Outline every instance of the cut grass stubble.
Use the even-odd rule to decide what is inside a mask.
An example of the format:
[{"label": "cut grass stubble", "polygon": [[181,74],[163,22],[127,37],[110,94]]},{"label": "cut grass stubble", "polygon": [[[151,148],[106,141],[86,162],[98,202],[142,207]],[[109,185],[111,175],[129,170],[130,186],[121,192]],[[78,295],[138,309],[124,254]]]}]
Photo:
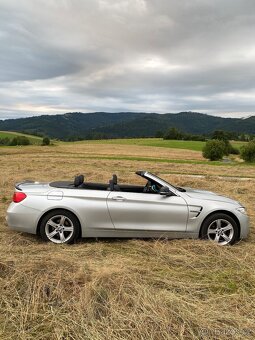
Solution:
[{"label": "cut grass stubble", "polygon": [[[255,187],[252,180],[217,179],[214,174],[234,174],[245,177],[254,171],[253,167],[233,166],[219,167],[202,164],[152,162],[150,157],[156,156],[155,147],[145,147],[146,161],[135,159],[121,159],[127,154],[129,158],[130,145],[122,145],[113,150],[111,145],[101,148],[101,153],[108,158],[99,158],[97,146],[94,156],[89,145],[74,143],[73,148],[74,158],[69,154],[73,146],[64,144],[57,147],[43,149],[39,147],[19,148],[6,148],[4,155],[0,153],[1,170],[0,185],[0,199],[4,198],[0,206],[0,339],[7,339],[142,339],[230,339],[255,338],[255,270],[254,203]],[[122,182],[135,183],[134,171],[143,168],[151,170],[177,185],[196,187],[217,192],[237,199],[246,205],[251,218],[251,234],[248,240],[231,247],[220,247],[205,241],[191,240],[83,240],[73,246],[59,246],[44,243],[35,236],[9,231],[5,222],[5,212],[12,194],[14,182],[27,178],[45,180],[69,179],[77,173],[84,172],[88,181],[108,181],[114,171]],[[140,151],[141,146],[132,148],[133,158],[141,157]],[[192,178],[188,176],[192,171],[207,176],[203,178]],[[166,157],[165,150],[157,147],[158,159]],[[184,157],[186,150],[175,151]],[[117,159],[108,159],[111,152]]]}]

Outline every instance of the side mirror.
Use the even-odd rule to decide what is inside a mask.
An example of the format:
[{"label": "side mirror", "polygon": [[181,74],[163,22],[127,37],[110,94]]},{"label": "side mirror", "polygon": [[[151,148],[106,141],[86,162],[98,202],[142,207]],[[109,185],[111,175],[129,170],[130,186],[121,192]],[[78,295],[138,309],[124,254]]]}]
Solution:
[{"label": "side mirror", "polygon": [[160,191],[160,195],[168,196],[172,196],[173,195],[169,188],[170,187],[164,186],[162,187],[161,187]]}]

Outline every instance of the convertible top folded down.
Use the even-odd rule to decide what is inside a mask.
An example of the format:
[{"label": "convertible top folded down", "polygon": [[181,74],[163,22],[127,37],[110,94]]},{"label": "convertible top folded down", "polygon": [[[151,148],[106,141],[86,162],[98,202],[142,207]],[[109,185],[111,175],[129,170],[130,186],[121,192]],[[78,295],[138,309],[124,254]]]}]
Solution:
[{"label": "convertible top folded down", "polygon": [[[57,182],[52,182],[49,184],[51,187],[67,189],[78,189],[97,190],[105,190],[105,191],[109,189],[109,184],[101,183],[97,183],[85,182],[81,185],[83,186],[75,187],[73,182],[69,181],[55,181]],[[133,192],[143,192],[144,186],[121,184],[118,191]]]},{"label": "convertible top folded down", "polygon": [[[135,185],[123,184],[119,185],[117,177],[114,173],[112,177],[109,181],[109,183],[105,183],[87,182],[84,181],[84,175],[81,175],[75,176],[74,181],[55,181],[48,184],[52,187],[66,189],[84,189],[91,190],[116,191],[135,192],[139,193],[140,192],[144,192],[144,186],[139,185]],[[143,177],[143,176],[145,172],[143,171],[137,171],[136,174]]]},{"label": "convertible top folded down", "polygon": [[75,187],[74,182],[68,181],[58,181],[54,182],[51,182],[49,185],[52,187],[58,188],[73,189],[80,189],[103,190],[107,190],[107,189],[109,186],[109,184],[105,183],[93,183],[85,182],[78,186],[76,186]]}]

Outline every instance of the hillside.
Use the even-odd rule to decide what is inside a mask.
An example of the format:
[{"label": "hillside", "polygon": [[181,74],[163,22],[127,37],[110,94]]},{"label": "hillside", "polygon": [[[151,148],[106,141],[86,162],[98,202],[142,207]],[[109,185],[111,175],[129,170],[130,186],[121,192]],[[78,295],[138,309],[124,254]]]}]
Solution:
[{"label": "hillside", "polygon": [[93,113],[68,113],[61,115],[44,115],[40,116],[0,121],[0,130],[11,131],[15,131],[41,135],[64,140],[73,139],[84,139],[97,136],[109,138],[138,137],[153,137],[157,131],[161,130],[163,131],[173,126],[178,128],[185,132],[195,134],[207,134],[218,129],[243,133],[255,134],[255,115],[246,119],[234,118],[223,118],[192,112],[183,112],[176,114],[139,113],[123,112],[116,113],[102,112],[95,112]]},{"label": "hillside", "polygon": [[0,131],[0,138],[6,138],[13,139],[15,137],[24,136],[28,138],[31,144],[35,144],[35,145],[43,143],[42,142],[42,138],[37,136],[34,136],[22,133],[10,131]]}]

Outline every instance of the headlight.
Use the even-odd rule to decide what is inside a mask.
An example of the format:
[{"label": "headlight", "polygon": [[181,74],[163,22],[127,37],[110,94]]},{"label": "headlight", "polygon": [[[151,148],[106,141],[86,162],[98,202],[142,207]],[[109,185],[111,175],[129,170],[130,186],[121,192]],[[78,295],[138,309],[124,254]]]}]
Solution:
[{"label": "headlight", "polygon": [[238,211],[243,214],[247,215],[246,209],[244,207],[240,207],[236,209],[238,210]]}]

